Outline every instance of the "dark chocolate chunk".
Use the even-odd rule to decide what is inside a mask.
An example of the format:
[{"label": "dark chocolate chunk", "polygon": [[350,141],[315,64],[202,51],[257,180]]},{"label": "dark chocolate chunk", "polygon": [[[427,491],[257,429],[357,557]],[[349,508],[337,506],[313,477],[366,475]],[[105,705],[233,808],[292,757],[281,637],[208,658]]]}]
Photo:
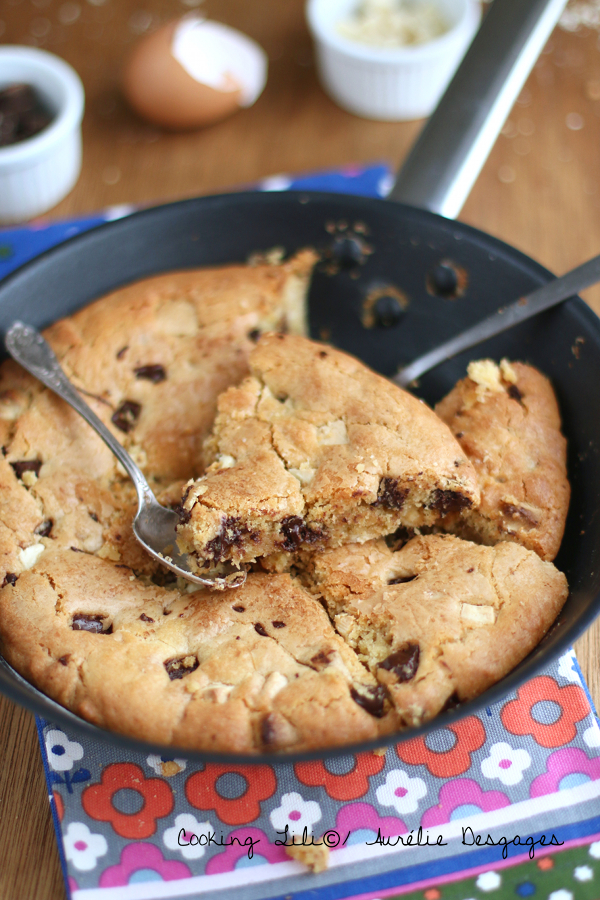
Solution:
[{"label": "dark chocolate chunk", "polygon": [[202,555],[217,561],[225,559],[230,549],[234,546],[240,548],[244,537],[248,535],[248,530],[246,526],[241,523],[241,519],[236,517],[226,517],[222,524],[220,533],[214,538],[206,544]]},{"label": "dark chocolate chunk", "polygon": [[326,351],[322,350],[318,354],[320,358],[326,358],[328,357],[328,353]]},{"label": "dark chocolate chunk", "polygon": [[450,711],[460,706],[460,700],[456,692],[453,692],[447,699],[444,705],[440,711],[441,713]]},{"label": "dark chocolate chunk", "polygon": [[303,544],[314,544],[323,538],[323,532],[320,530],[311,530],[306,524],[302,518],[298,516],[290,516],[283,519],[280,526],[284,539],[282,543],[283,548],[288,551],[292,551],[296,550]]},{"label": "dark chocolate chunk", "polygon": [[318,651],[310,660],[310,667],[320,670],[326,667],[330,664],[335,652],[333,649]]},{"label": "dark chocolate chunk", "polygon": [[26,84],[12,84],[0,91],[0,146],[8,146],[30,138],[42,131],[51,122],[53,117],[34,88]]},{"label": "dark chocolate chunk", "polygon": [[33,472],[36,476],[38,475],[42,465],[41,460],[24,460],[11,463],[10,464],[15,472],[17,478],[21,479],[23,474],[29,471]]},{"label": "dark chocolate chunk", "polygon": [[377,499],[372,505],[377,507],[380,506],[385,508],[401,510],[409,493],[409,489],[400,487],[398,479],[389,477],[385,477],[380,480]]},{"label": "dark chocolate chunk", "polygon": [[264,636],[268,636],[268,634],[264,627],[261,623],[256,623],[254,626],[255,630],[259,635]]},{"label": "dark chocolate chunk", "polygon": [[419,645],[415,643],[409,642],[402,647],[388,656],[383,662],[379,663],[379,667],[396,675],[400,683],[410,681],[415,675],[419,666],[420,649]]},{"label": "dark chocolate chunk", "polygon": [[520,519],[528,524],[532,526],[538,525],[538,521],[535,515],[529,510],[525,508],[517,506],[507,502],[502,502],[500,505],[504,515],[512,519]]},{"label": "dark chocolate chunk", "polygon": [[141,411],[141,404],[130,400],[125,400],[113,414],[111,420],[115,426],[125,433],[129,433],[135,426]]},{"label": "dark chocolate chunk", "polygon": [[181,524],[184,525],[190,521],[191,517],[191,510],[186,510],[182,504],[173,506],[173,510],[177,515]]},{"label": "dark chocolate chunk", "polygon": [[388,585],[392,585],[408,583],[416,579],[419,576],[415,574],[416,575],[404,576],[399,576],[395,578],[388,581]]},{"label": "dark chocolate chunk", "polygon": [[350,693],[353,700],[368,713],[377,718],[383,717],[385,713],[385,701],[387,693],[384,687],[380,685],[375,687],[361,686],[361,692],[351,686]]},{"label": "dark chocolate chunk", "polygon": [[34,533],[42,537],[46,537],[50,535],[54,523],[52,519],[48,519],[44,521],[34,529]]},{"label": "dark chocolate chunk", "polygon": [[261,335],[261,333],[259,329],[252,329],[247,335],[249,339],[250,340],[255,343],[257,342]]},{"label": "dark chocolate chunk", "polygon": [[15,585],[18,579],[18,575],[14,573],[6,573],[3,581],[2,586],[3,587],[7,585]]},{"label": "dark chocolate chunk", "polygon": [[521,392],[516,384],[511,384],[508,388],[507,392],[510,397],[517,402],[521,403],[523,396]]},{"label": "dark chocolate chunk", "polygon": [[167,376],[166,371],[161,364],[151,364],[135,368],[134,372],[137,378],[151,381],[152,383],[156,384],[166,380]]},{"label": "dark chocolate chunk", "polygon": [[165,668],[171,680],[178,680],[189,674],[197,669],[199,665],[198,659],[190,654],[190,655],[180,658],[172,658],[164,662]]},{"label": "dark chocolate chunk", "polygon": [[276,739],[276,732],[275,717],[270,713],[265,716],[261,722],[260,730],[261,732],[261,739],[263,744],[268,745],[275,743]]},{"label": "dark chocolate chunk", "polygon": [[281,621],[275,621],[271,622],[273,627],[278,629],[286,627],[286,623]]},{"label": "dark chocolate chunk", "polygon": [[154,623],[155,620],[148,616],[144,613],[142,613],[139,617],[140,620],[149,623]]},{"label": "dark chocolate chunk", "polygon": [[241,613],[245,611],[245,607],[241,605],[236,605],[231,608],[235,611]]},{"label": "dark chocolate chunk", "polygon": [[455,434],[456,439],[460,440],[460,439],[464,437],[464,432],[459,432]]},{"label": "dark chocolate chunk", "polygon": [[455,512],[472,507],[472,500],[460,492],[448,490],[442,490],[438,489],[433,492],[433,498],[429,506],[439,511],[443,514]]},{"label": "dark chocolate chunk", "polygon": [[108,634],[112,633],[112,624],[105,629],[104,625],[104,621],[107,617],[100,614],[74,614],[71,626],[73,630],[79,630],[99,634]]},{"label": "dark chocolate chunk", "polygon": [[403,526],[400,526],[393,534],[385,536],[385,541],[388,548],[395,552],[401,549],[403,545],[414,537],[414,531]]}]

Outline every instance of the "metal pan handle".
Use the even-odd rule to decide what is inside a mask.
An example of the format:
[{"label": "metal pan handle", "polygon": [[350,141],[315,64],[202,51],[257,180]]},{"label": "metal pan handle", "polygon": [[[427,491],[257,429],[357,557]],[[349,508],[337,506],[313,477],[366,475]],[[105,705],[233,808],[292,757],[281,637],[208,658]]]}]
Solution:
[{"label": "metal pan handle", "polygon": [[470,48],[436,109],[428,121],[397,176],[388,198],[394,200],[433,211],[450,218],[458,215],[510,111],[566,4],[566,0],[494,0]]}]

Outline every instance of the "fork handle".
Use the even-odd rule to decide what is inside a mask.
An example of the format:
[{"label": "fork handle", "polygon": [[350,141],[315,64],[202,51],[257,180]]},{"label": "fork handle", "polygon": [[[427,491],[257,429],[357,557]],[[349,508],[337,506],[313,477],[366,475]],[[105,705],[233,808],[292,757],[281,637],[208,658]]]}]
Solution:
[{"label": "fork handle", "polygon": [[562,276],[549,282],[528,295],[505,307],[431,351],[414,360],[407,366],[401,369],[392,380],[401,387],[406,387],[417,378],[451,357],[492,337],[574,296],[587,287],[600,281],[600,254]]},{"label": "fork handle", "polygon": [[36,329],[20,321],[16,321],[11,326],[5,336],[6,349],[17,362],[60,397],[81,415],[102,439],[124,467],[134,483],[140,504],[154,497],[142,472],[120,443],[85,401],[63,371],[51,347]]}]

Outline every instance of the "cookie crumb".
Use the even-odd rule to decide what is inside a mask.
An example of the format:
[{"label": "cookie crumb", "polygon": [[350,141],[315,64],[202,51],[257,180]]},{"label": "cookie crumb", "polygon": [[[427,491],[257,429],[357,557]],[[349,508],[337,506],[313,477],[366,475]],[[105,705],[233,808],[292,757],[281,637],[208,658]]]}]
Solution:
[{"label": "cookie crumb", "polygon": [[329,861],[329,849],[324,843],[311,845],[297,844],[296,843],[285,847],[287,855],[305,865],[315,874],[325,871],[328,867]]},{"label": "cookie crumb", "polygon": [[372,751],[374,756],[385,757],[387,751],[387,747],[380,747],[382,748],[377,748]]},{"label": "cookie crumb", "polygon": [[469,364],[467,369],[468,377],[478,385],[493,391],[497,391],[502,389],[500,381],[500,368],[491,360],[486,359],[482,360],[474,361]]},{"label": "cookie crumb", "polygon": [[105,543],[100,549],[96,555],[102,559],[108,559],[117,562],[121,559],[121,555],[118,549],[111,544]]}]

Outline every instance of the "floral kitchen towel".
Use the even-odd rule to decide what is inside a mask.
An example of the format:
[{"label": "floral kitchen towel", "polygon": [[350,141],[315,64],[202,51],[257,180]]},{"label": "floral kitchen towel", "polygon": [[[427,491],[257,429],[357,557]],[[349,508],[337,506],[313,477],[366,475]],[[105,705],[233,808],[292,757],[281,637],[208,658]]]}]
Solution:
[{"label": "floral kitchen towel", "polygon": [[[65,731],[54,724],[38,720],[40,742],[66,882],[73,900],[142,900],[172,897],[201,897],[210,900],[324,900],[399,897],[433,900],[474,900],[531,897],[542,900],[600,900],[600,730],[572,650],[504,701],[423,737],[389,748],[385,755],[366,753],[313,762],[251,765],[199,764],[168,756],[136,754]],[[0,232],[0,277],[57,242],[108,219],[126,215],[132,209],[120,206],[94,218]],[[385,196],[392,180],[385,166],[293,178],[278,175],[261,184],[264,190],[316,189]],[[294,836],[307,846],[312,842],[328,848],[328,868],[316,874],[287,853]]]},{"label": "floral kitchen towel", "polygon": [[[134,900],[194,896],[225,900],[371,898],[404,895],[439,900],[538,896],[552,900],[597,900],[600,896],[600,731],[571,651],[502,702],[424,736],[388,749],[385,755],[367,753],[293,764],[267,765],[199,764],[168,756],[135,754],[61,730],[51,723],[38,722],[52,806],[73,900]],[[324,843],[329,849],[329,867],[317,875],[287,855],[294,836],[306,845]]]}]

